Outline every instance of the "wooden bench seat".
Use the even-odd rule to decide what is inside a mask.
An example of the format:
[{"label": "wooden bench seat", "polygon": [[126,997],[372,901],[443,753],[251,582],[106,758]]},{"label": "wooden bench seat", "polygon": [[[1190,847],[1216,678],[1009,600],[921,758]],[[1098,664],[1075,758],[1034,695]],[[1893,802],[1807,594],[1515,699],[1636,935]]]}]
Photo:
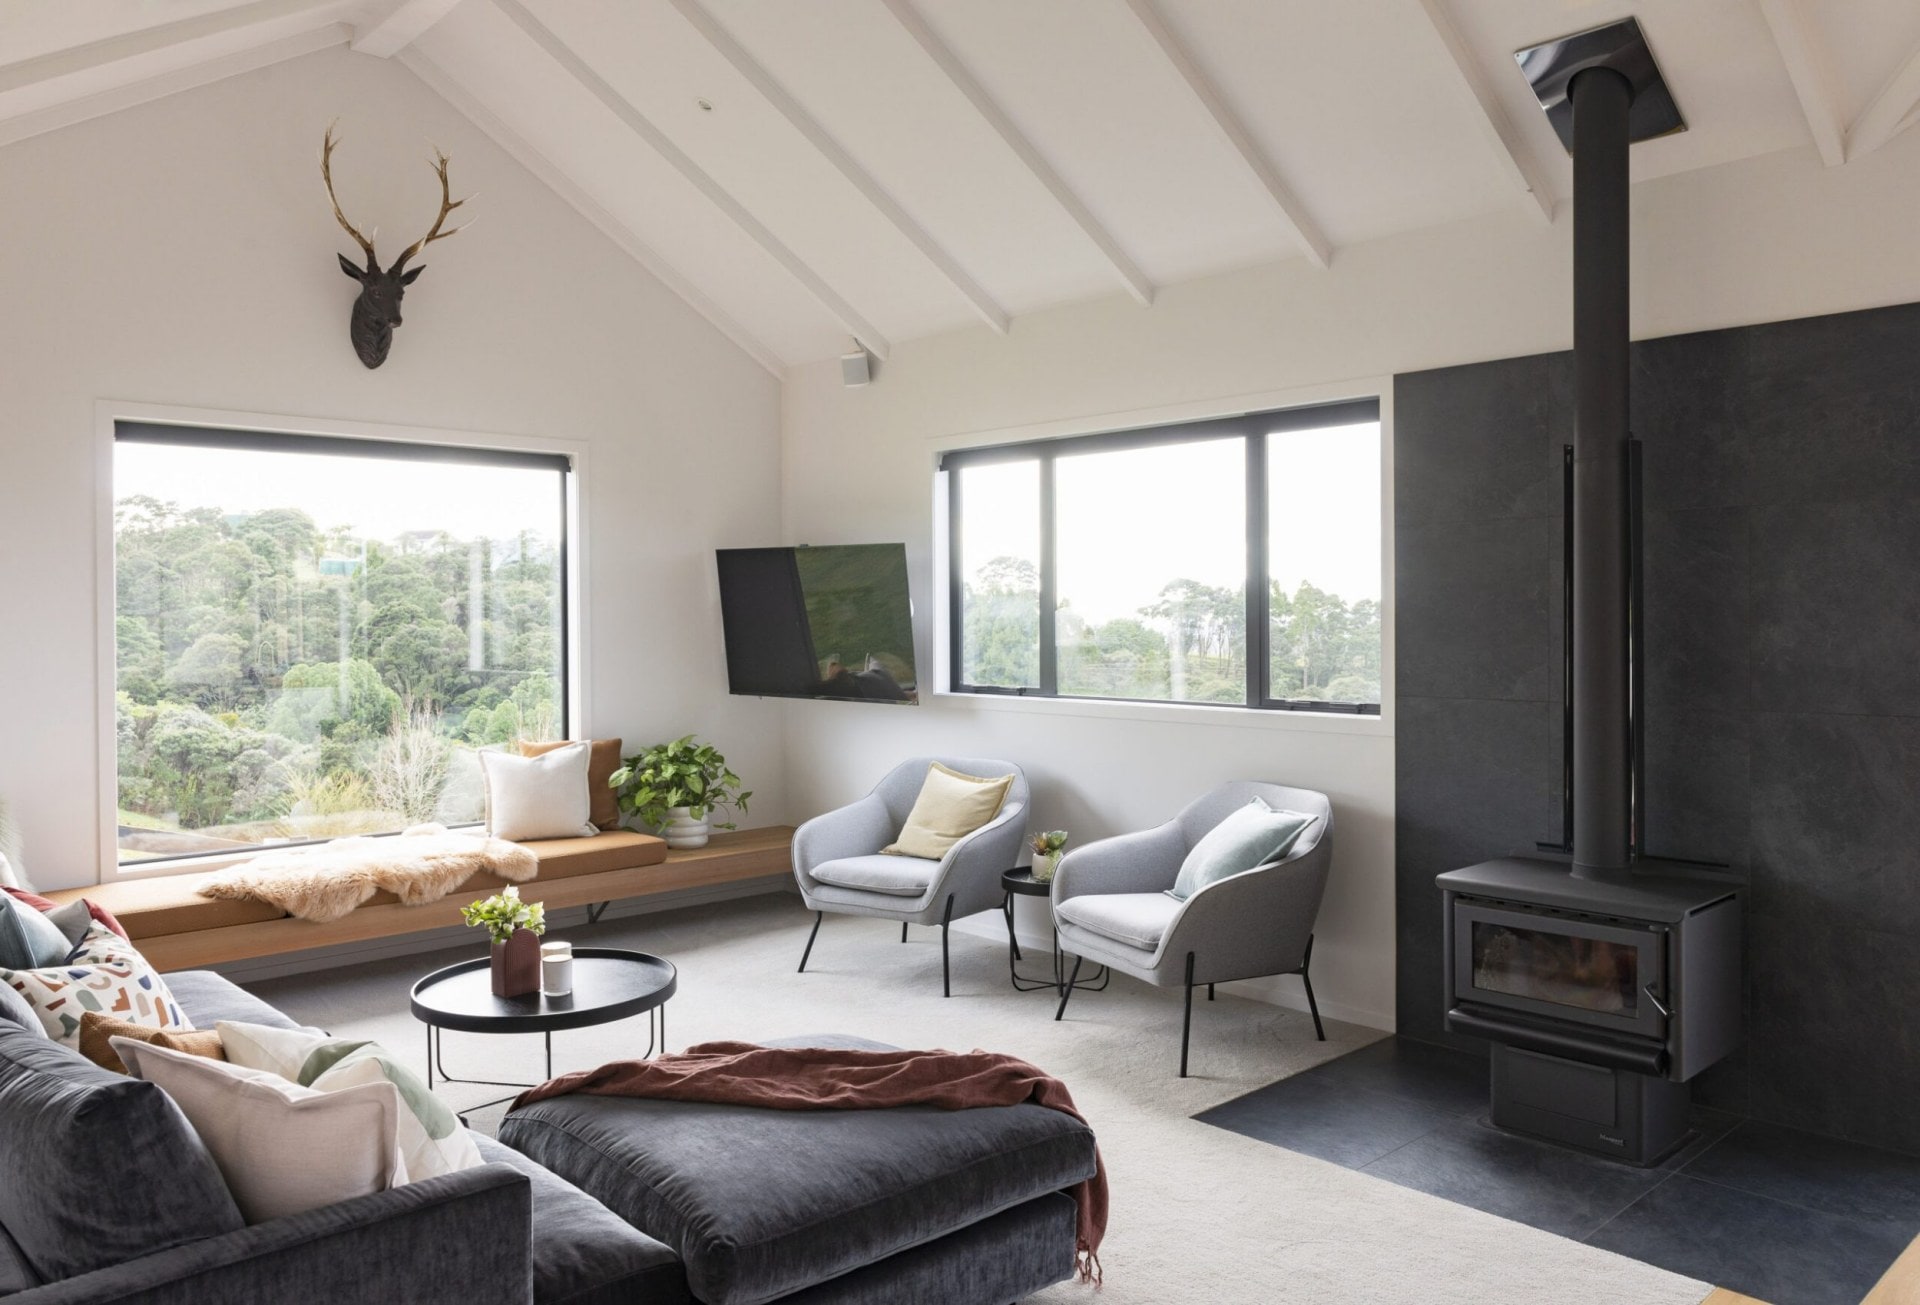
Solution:
[{"label": "wooden bench seat", "polygon": [[[460,908],[476,897],[500,891],[505,882],[488,873],[476,874],[450,896],[422,906],[405,906],[384,891],[342,919],[322,924],[296,919],[263,902],[207,899],[195,891],[213,872],[129,879],[91,887],[56,891],[46,895],[61,903],[84,897],[113,912],[150,962],[163,972],[425,931],[460,924]],[[523,895],[553,910],[788,873],[793,828],[772,827],[714,835],[704,849],[669,850],[659,838],[622,830],[590,837],[527,842],[541,864],[538,877],[519,886]]]}]

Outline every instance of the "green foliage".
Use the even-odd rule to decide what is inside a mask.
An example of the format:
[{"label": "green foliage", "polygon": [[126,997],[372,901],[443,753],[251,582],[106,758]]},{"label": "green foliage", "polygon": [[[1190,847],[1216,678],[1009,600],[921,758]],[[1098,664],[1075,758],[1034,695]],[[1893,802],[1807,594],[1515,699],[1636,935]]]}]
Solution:
[{"label": "green foliage", "polygon": [[[691,735],[666,743],[658,744],[628,758],[610,778],[610,785],[617,790],[620,809],[656,830],[665,827],[672,808],[685,807],[694,820],[704,820],[709,813],[733,807],[744,816],[751,791],[740,791],[741,779],[728,768],[725,758],[711,745],[696,743]],[[723,830],[736,827],[731,822],[718,824]]]},{"label": "green foliage", "polygon": [[401,707],[401,696],[388,687],[371,661],[352,659],[345,663],[294,664],[282,676],[282,691],[270,707],[265,727],[271,732],[308,743],[333,736],[345,725],[356,727],[355,737],[375,737],[384,732]]},{"label": "green foliage", "polygon": [[505,944],[516,930],[525,929],[537,935],[546,932],[543,903],[524,903],[520,898],[518,887],[510,885],[499,894],[462,907],[463,920],[467,926],[484,928],[494,944]]}]

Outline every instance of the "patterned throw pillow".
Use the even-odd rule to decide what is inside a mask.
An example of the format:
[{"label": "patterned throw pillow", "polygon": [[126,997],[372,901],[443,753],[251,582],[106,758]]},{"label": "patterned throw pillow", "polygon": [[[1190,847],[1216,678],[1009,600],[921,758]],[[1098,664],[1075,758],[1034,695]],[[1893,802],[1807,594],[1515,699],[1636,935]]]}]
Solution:
[{"label": "patterned throw pillow", "polygon": [[376,1042],[336,1038],[303,1029],[287,1029],[221,1020],[217,1026],[229,1063],[269,1071],[302,1086],[325,1092],[388,1081],[397,1089],[401,1104],[397,1139],[408,1182],[480,1165],[483,1161],[472,1138],[449,1107],[432,1093],[414,1072]]},{"label": "patterned throw pillow", "polygon": [[0,981],[18,993],[33,1009],[50,1039],[76,1047],[83,1017],[89,1011],[112,1015],[147,1027],[177,1030],[193,1029],[162,978],[130,944],[102,925],[93,925],[64,965],[26,969],[0,969]]}]

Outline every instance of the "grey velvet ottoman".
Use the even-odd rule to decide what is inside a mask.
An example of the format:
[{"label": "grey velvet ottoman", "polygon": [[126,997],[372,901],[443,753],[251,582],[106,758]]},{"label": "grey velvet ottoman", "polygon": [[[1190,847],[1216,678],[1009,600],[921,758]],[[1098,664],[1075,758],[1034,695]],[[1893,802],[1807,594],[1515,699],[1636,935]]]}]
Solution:
[{"label": "grey velvet ottoman", "polygon": [[[501,1124],[499,1139],[598,1199],[633,1227],[675,1248],[695,1297],[708,1305],[755,1305],[775,1301],[822,1305],[1002,1305],[1074,1275],[1076,1206],[1065,1190],[1094,1175],[1096,1142],[1090,1128],[1063,1114],[1033,1104],[959,1111],[916,1106],[868,1111],[784,1111],[724,1105],[578,1095],[552,1098],[513,1113]],[[779,1045],[883,1047],[863,1039],[790,1039]]]}]

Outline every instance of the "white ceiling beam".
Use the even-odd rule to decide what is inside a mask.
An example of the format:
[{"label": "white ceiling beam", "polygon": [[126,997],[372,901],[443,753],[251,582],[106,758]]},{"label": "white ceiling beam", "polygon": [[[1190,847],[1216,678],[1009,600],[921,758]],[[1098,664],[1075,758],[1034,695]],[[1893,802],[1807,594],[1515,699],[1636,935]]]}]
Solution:
[{"label": "white ceiling beam", "polygon": [[1804,119],[1823,162],[1830,167],[1846,162],[1845,128],[1835,104],[1828,58],[1804,11],[1801,0],[1760,0],[1761,8],[1798,99]]},{"label": "white ceiling beam", "polygon": [[885,218],[904,236],[992,329],[1003,334],[1009,330],[1009,314],[939,244],[737,40],[695,0],[670,0],[673,6],[717,52]]},{"label": "white ceiling beam", "polygon": [[1920,60],[1920,48],[1916,48],[1907,57],[1860,114],[1847,132],[1846,155],[1852,159],[1880,148],[1906,127],[1920,119]]},{"label": "white ceiling beam", "polygon": [[517,0],[491,0],[494,5],[534,41],[558,65],[626,125],[628,129],[664,159],[809,292],[841,326],[877,358],[888,359],[891,347],[886,337],[804,261],[567,45]]},{"label": "white ceiling beam", "polygon": [[[308,31],[332,24],[346,8],[339,0],[256,0],[252,3],[110,37],[0,67],[0,95],[155,54],[188,43],[224,36],[250,28],[264,28],[290,20],[309,19]],[[288,35],[283,29],[261,41]]]},{"label": "white ceiling beam", "polygon": [[1444,0],[1418,0],[1422,8],[1478,108],[1481,127],[1494,152],[1494,156],[1516,188],[1528,194],[1536,211],[1548,222],[1552,221],[1556,199],[1544,173],[1505,109],[1479,58],[1464,38],[1445,7]]},{"label": "white ceiling beam", "polygon": [[1143,306],[1151,304],[1156,288],[1030,141],[957,58],[931,30],[908,0],[881,0],[886,8],[1048,193],[1064,213],[1080,229],[1125,288]]},{"label": "white ceiling beam", "polygon": [[1317,267],[1327,268],[1334,252],[1326,236],[1250,134],[1241,118],[1175,35],[1150,0],[1126,0],[1130,9],[1268,194],[1291,238]]},{"label": "white ceiling beam", "polygon": [[392,0],[381,13],[358,25],[352,47],[357,52],[383,58],[394,56],[406,48],[447,15],[459,4],[461,0]]},{"label": "white ceiling beam", "polygon": [[395,58],[518,163],[560,197],[775,378],[784,378],[785,361],[684,277],[625,224],[597,202],[537,148],[507,126],[493,111],[416,47],[403,48]]},{"label": "white ceiling beam", "polygon": [[345,23],[333,23],[195,63],[186,67],[56,103],[40,109],[0,119],[0,147],[37,136],[317,52],[348,44],[352,31]]}]

